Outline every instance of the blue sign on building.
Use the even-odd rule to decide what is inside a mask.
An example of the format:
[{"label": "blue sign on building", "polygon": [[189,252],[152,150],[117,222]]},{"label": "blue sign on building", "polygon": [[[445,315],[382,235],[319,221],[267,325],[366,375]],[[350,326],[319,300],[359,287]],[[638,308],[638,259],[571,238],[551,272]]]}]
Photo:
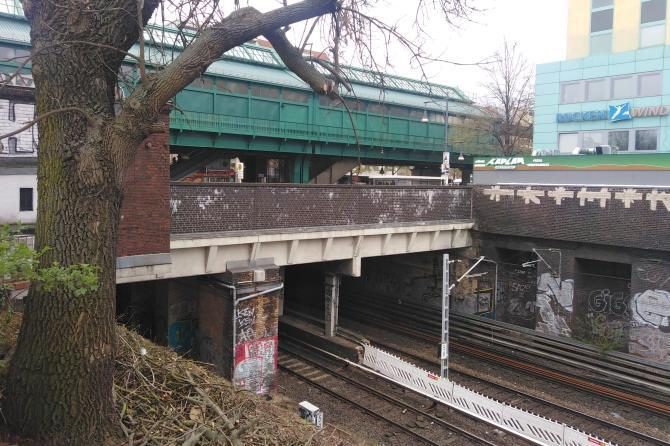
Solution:
[{"label": "blue sign on building", "polygon": [[620,121],[631,120],[632,118],[630,111],[630,103],[624,103],[617,105],[610,105],[609,110],[608,117],[611,122],[616,122]]},{"label": "blue sign on building", "polygon": [[557,122],[562,123],[566,122],[585,121],[591,121],[604,120],[608,119],[607,111],[603,110],[597,111],[580,112],[562,113],[558,113],[556,117]]}]

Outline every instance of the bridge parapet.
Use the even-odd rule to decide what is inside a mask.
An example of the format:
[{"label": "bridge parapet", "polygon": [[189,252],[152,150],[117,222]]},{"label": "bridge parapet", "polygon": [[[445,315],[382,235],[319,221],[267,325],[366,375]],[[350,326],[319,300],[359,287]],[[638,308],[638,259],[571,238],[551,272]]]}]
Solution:
[{"label": "bridge parapet", "polygon": [[195,184],[171,184],[171,195],[172,234],[250,230],[281,229],[329,226],[341,226],[416,222],[459,221],[471,219],[471,187],[418,187],[339,185],[237,184],[211,185]]},{"label": "bridge parapet", "polygon": [[170,245],[170,264],[152,265],[131,264],[117,270],[117,283],[221,273],[233,262],[249,264],[269,259],[278,266],[318,262],[335,262],[334,269],[344,274],[360,276],[362,258],[465,247],[471,245],[471,187],[417,187],[338,185],[238,184],[175,184],[171,184],[171,201],[172,233]]}]

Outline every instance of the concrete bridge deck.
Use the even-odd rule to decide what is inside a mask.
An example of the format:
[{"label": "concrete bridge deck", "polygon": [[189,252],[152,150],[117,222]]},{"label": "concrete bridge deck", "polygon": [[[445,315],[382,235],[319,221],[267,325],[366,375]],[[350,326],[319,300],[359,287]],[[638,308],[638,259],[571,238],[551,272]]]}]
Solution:
[{"label": "concrete bridge deck", "polygon": [[271,259],[276,266],[321,262],[337,262],[330,266],[342,274],[361,276],[361,258],[467,247],[471,245],[471,189],[467,187],[406,187],[384,186],[253,184],[172,184],[170,194],[171,234],[153,234],[166,239],[165,248],[160,252],[126,256],[117,259],[117,282],[121,283],[222,273],[230,262],[254,263],[262,259]]}]

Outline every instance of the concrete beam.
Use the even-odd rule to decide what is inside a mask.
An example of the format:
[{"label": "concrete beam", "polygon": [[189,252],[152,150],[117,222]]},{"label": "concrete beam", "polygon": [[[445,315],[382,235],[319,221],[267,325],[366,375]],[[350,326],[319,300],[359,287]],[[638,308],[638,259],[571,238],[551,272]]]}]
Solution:
[{"label": "concrete beam", "polygon": [[329,261],[343,261],[342,274],[360,276],[360,262],[361,258],[468,247],[472,243],[470,231],[474,223],[466,222],[433,222],[429,224],[366,225],[341,227],[288,229],[253,233],[249,231],[231,233],[174,235],[171,242],[171,265],[146,265],[121,269],[117,269],[117,283],[125,283],[159,279],[222,273],[226,271],[226,263],[232,261],[252,262],[261,256],[273,258],[276,265],[280,266]]}]

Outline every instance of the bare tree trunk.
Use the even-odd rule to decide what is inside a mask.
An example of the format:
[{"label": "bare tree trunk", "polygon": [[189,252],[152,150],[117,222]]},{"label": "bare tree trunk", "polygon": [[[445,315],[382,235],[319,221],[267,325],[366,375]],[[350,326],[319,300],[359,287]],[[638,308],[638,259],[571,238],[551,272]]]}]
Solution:
[{"label": "bare tree trunk", "polygon": [[[118,72],[124,53],[104,45],[128,47],[137,36],[137,24],[117,13],[89,12],[49,1],[26,10],[32,27],[33,59],[32,70],[36,87],[36,113],[44,118],[39,122],[38,209],[36,231],[36,249],[50,248],[41,261],[44,266],[56,261],[65,266],[84,263],[98,266],[99,288],[94,292],[80,297],[64,286],[48,292],[37,284],[33,284],[26,302],[25,315],[17,347],[11,362],[3,411],[9,423],[17,432],[42,439],[51,444],[81,445],[102,444],[112,427],[112,386],[115,344],[115,277],[116,241],[122,195],[117,156],[119,145],[130,143],[114,137],[114,93]],[[67,43],[86,40],[87,44]]]}]

